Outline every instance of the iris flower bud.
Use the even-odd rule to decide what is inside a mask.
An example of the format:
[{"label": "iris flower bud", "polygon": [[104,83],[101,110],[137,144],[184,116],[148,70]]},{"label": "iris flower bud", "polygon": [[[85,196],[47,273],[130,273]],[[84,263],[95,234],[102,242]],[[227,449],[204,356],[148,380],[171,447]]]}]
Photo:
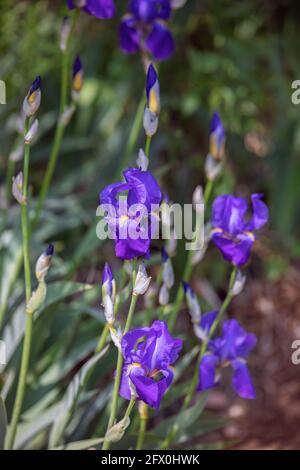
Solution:
[{"label": "iris flower bud", "polygon": [[43,282],[49,270],[51,263],[54,251],[54,247],[51,243],[46,250],[46,251],[41,254],[36,263],[35,272],[36,277],[38,281],[39,282]]},{"label": "iris flower bud", "polygon": [[205,172],[207,179],[212,181],[216,179],[219,175],[223,167],[223,163],[216,160],[210,155],[212,154],[208,154],[205,163]]},{"label": "iris flower bud", "polygon": [[130,423],[130,418],[128,417],[124,417],[124,418],[114,425],[109,429],[108,430],[105,436],[105,440],[109,441],[110,442],[117,442],[121,440],[126,430]]},{"label": "iris flower bud", "polygon": [[203,204],[203,190],[202,186],[198,185],[194,190],[192,199],[195,210],[198,211],[199,209],[199,205]]},{"label": "iris flower bud", "polygon": [[109,325],[109,329],[112,341],[119,351],[122,352],[121,342],[122,340],[122,333],[120,328],[119,327],[117,331],[112,325]]},{"label": "iris flower bud", "polygon": [[133,295],[137,296],[145,294],[149,286],[151,281],[151,277],[148,277],[145,267],[144,263],[142,261],[139,266],[134,285],[133,291]]},{"label": "iris flower bud", "polygon": [[80,92],[82,88],[83,84],[84,73],[82,64],[79,55],[77,55],[73,64],[72,86],[72,96],[75,101],[78,99]]},{"label": "iris flower bud", "polygon": [[71,29],[71,22],[69,17],[67,16],[65,16],[62,23],[60,38],[60,48],[64,53],[66,50],[66,49],[70,33]]},{"label": "iris flower bud", "polygon": [[147,136],[152,137],[156,133],[158,125],[160,110],[160,89],[157,72],[152,64],[150,64],[147,74],[146,86],[146,90],[147,104],[145,108],[144,115],[143,123],[145,131]]},{"label": "iris flower bud", "polygon": [[32,84],[24,100],[23,105],[23,110],[26,117],[30,117],[34,115],[37,111],[40,105],[41,101],[41,77],[39,76],[38,75]]},{"label": "iris flower bud", "polygon": [[194,324],[199,324],[199,323],[201,319],[201,309],[196,295],[194,291],[191,286],[187,283],[183,281],[183,287],[185,292],[187,303],[188,308],[191,319]]},{"label": "iris flower bud", "polygon": [[242,291],[244,287],[246,280],[246,276],[242,274],[243,273],[239,270],[238,270],[234,281],[233,286],[230,292],[232,296],[234,296],[239,295]]},{"label": "iris flower bud", "polygon": [[136,161],[138,167],[143,171],[147,171],[149,163],[149,159],[148,158],[142,148],[141,150],[140,148],[139,152],[138,157]]},{"label": "iris flower bud", "polygon": [[169,291],[168,287],[164,284],[160,287],[159,295],[158,299],[159,305],[164,306],[168,304],[169,300]]},{"label": "iris flower bud", "polygon": [[168,287],[166,288],[171,289],[173,286],[175,281],[174,277],[174,273],[171,261],[168,255],[168,254],[164,248],[162,248],[162,253],[163,273],[163,283]]},{"label": "iris flower bud", "polygon": [[23,194],[23,174],[21,171],[17,176],[12,178],[12,194],[19,204],[24,204],[26,203],[26,199]]},{"label": "iris flower bud", "polygon": [[220,117],[216,111],[212,116],[211,123],[209,141],[209,153],[211,157],[217,160],[222,160],[224,155],[225,147],[225,130]]},{"label": "iris flower bud", "polygon": [[115,321],[114,313],[115,290],[116,291],[115,285],[115,281],[113,277],[112,271],[108,263],[105,263],[102,278],[102,302],[104,309],[104,314],[107,321],[111,326]]},{"label": "iris flower bud", "polygon": [[29,301],[26,306],[26,314],[32,315],[38,310],[43,303],[46,297],[47,287],[45,282],[45,278],[49,270],[51,263],[52,258],[54,251],[53,245],[49,245],[46,251],[40,255],[36,263],[35,273],[38,281],[38,288],[33,292]]},{"label": "iris flower bud", "polygon": [[24,141],[27,145],[31,144],[38,131],[39,126],[39,122],[38,119],[35,119],[33,123],[31,125],[29,129],[24,138]]},{"label": "iris flower bud", "polygon": [[17,162],[22,160],[24,152],[24,144],[22,141],[22,143],[17,146],[17,147],[13,149],[9,156],[9,160],[14,161],[12,162]]},{"label": "iris flower bud", "polygon": [[66,107],[61,115],[59,119],[59,124],[64,127],[68,125],[75,111],[75,106],[74,104],[70,104],[72,105]]}]

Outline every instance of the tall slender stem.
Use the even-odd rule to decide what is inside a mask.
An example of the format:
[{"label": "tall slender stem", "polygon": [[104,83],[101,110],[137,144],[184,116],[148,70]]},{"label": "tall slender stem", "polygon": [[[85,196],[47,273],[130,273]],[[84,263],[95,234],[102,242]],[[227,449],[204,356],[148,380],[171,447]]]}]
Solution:
[{"label": "tall slender stem", "polygon": [[69,82],[70,68],[70,59],[71,39],[75,31],[78,16],[80,11],[77,7],[72,13],[71,26],[70,32],[62,59],[61,84],[59,114],[56,126],[53,144],[51,151],[49,160],[41,188],[33,222],[33,226],[38,222],[43,205],[51,184],[61,146],[61,144],[65,129],[65,125],[60,118],[66,107],[68,99],[68,90],[70,86]]},{"label": "tall slender stem", "polygon": [[[171,332],[174,329],[177,317],[184,297],[184,291],[182,287],[183,286],[179,286],[175,300],[173,309],[171,315],[172,315],[169,322],[169,328]],[[192,262],[193,254],[195,253],[191,249],[188,253],[183,273],[182,279],[187,282],[189,281],[192,274],[193,267]],[[205,188],[204,195],[204,205],[206,206],[209,200],[213,187],[213,180],[208,180]],[[195,230],[196,236],[200,229],[201,228],[197,225]],[[199,223],[197,217],[197,221],[199,225]]]},{"label": "tall slender stem", "polygon": [[[26,385],[26,381],[29,364],[30,352],[31,347],[32,327],[33,320],[32,315],[26,313],[26,324],[20,371],[16,397],[13,410],[11,423],[7,439],[6,447],[9,449],[13,448],[18,424],[24,398]],[[25,145],[24,157],[23,180],[23,188],[24,202],[21,206],[21,216],[23,243],[24,272],[25,282],[26,304],[28,303],[31,297],[30,257],[29,243],[30,237],[29,231],[28,210],[28,191],[29,169],[30,149],[30,145]],[[28,132],[29,126],[29,119],[27,118],[25,122],[24,131],[24,136]]]},{"label": "tall slender stem", "polygon": [[145,149],[145,154],[149,159],[150,149],[152,137],[151,136],[147,136],[146,140]]},{"label": "tall slender stem", "polygon": [[[107,430],[109,430],[114,423],[117,414],[117,410],[119,391],[120,384],[123,364],[123,356],[121,351],[118,351],[118,355],[114,386],[112,400],[110,415]],[[126,334],[130,328],[131,323],[132,319],[134,313],[137,300],[137,296],[132,293],[130,305],[126,322],[123,334]],[[132,281],[132,287],[134,286],[136,275],[136,260],[133,260]],[[105,440],[103,445],[102,450],[108,450],[110,447],[110,442],[107,440]]]},{"label": "tall slender stem", "polygon": [[140,424],[138,437],[136,446],[136,450],[142,450],[144,442],[144,440],[146,432],[148,417],[148,407],[145,403],[141,401],[139,404],[139,410]]}]

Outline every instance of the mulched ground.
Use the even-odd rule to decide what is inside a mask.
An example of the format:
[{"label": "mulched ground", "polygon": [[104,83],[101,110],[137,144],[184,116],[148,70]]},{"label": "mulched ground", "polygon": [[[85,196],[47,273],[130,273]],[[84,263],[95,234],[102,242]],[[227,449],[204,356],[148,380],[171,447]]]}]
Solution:
[{"label": "mulched ground", "polygon": [[300,338],[300,269],[290,268],[280,281],[273,283],[252,280],[248,280],[247,287],[242,294],[235,299],[231,309],[232,316],[242,321],[247,330],[257,333],[258,339],[258,344],[252,356],[251,369],[257,393],[257,399],[253,401],[243,400],[230,394],[229,390],[223,391],[217,390],[211,394],[209,402],[209,409],[223,414],[229,418],[228,423],[221,433],[213,433],[212,439],[225,439],[233,449],[300,449],[300,365],[292,364],[291,357],[292,351],[291,346],[293,341]]}]

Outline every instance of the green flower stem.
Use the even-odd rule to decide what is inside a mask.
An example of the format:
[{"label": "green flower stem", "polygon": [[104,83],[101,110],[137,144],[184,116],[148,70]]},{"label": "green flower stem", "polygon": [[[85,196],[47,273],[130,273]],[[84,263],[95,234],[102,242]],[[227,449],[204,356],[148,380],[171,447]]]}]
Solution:
[{"label": "green flower stem", "polygon": [[[183,286],[179,286],[175,300],[174,305],[169,323],[169,328],[171,332],[174,329],[176,321],[182,302],[184,298],[184,291],[182,287]],[[194,253],[192,249],[188,253],[183,273],[182,279],[187,282],[190,280],[192,273],[193,267],[192,262],[192,258]],[[204,205],[206,206],[208,202],[213,189],[213,180],[208,180],[205,188],[204,195]],[[198,226],[196,226],[195,232],[193,232],[197,234],[201,228]]]},{"label": "green flower stem", "polygon": [[140,424],[138,438],[136,446],[136,450],[142,450],[144,442],[145,435],[147,426],[148,417],[144,416],[142,417],[141,415],[140,420]]},{"label": "green flower stem", "polygon": [[[16,433],[25,393],[26,381],[29,363],[31,344],[33,319],[32,315],[26,313],[26,324],[20,371],[16,397],[13,410],[11,423],[8,434],[6,446],[8,449],[12,449],[14,444]],[[31,297],[30,257],[29,244],[30,235],[29,232],[28,211],[27,207],[29,170],[30,148],[30,145],[25,145],[24,157],[23,180],[23,193],[25,201],[21,206],[21,215],[23,242],[24,273],[25,281],[26,304],[28,303]],[[27,118],[25,122],[24,131],[24,136],[28,132],[29,126],[29,119]]]},{"label": "green flower stem", "polygon": [[150,153],[150,149],[152,137],[151,136],[147,136],[146,140],[145,149],[145,154],[149,159]]},{"label": "green flower stem", "polygon": [[[198,383],[199,371],[200,364],[203,357],[206,351],[208,342],[212,337],[223,318],[225,313],[227,309],[230,304],[233,297],[232,290],[236,276],[237,270],[235,266],[231,273],[228,291],[226,296],[220,308],[219,313],[213,323],[208,336],[206,340],[202,342],[201,348],[196,362],[194,371],[192,379],[186,396],[180,411],[184,411],[189,406]],[[167,449],[170,445],[178,430],[178,428],[175,423],[171,429],[167,437],[162,445],[162,449]]]},{"label": "green flower stem", "polygon": [[[116,372],[113,392],[111,409],[110,414],[107,430],[111,428],[114,423],[116,418],[118,401],[119,391],[123,362],[123,356],[121,351],[118,351],[118,355]],[[132,319],[134,313],[137,300],[137,296],[132,294],[131,301],[126,322],[123,334],[124,336],[130,328],[131,323]],[[134,286],[136,275],[136,260],[133,261],[132,278],[132,287]],[[102,450],[108,450],[110,447],[110,441],[105,440],[103,445]]]},{"label": "green flower stem", "polygon": [[142,121],[145,104],[144,92],[143,91],[136,113],[130,132],[124,157],[121,161],[114,177],[118,179],[123,170],[128,164],[139,136],[140,130],[142,125]]},{"label": "green flower stem", "polygon": [[123,419],[129,418],[132,410],[136,402],[136,397],[132,397],[129,403],[124,416]]},{"label": "green flower stem", "polygon": [[40,192],[38,201],[34,216],[33,225],[35,226],[39,220],[41,211],[43,207],[47,194],[51,185],[52,180],[60,150],[63,137],[66,125],[62,123],[60,118],[66,107],[68,99],[68,91],[70,87],[69,81],[70,71],[70,61],[71,39],[74,34],[80,9],[76,8],[72,14],[70,33],[66,44],[66,48],[63,54],[62,62],[61,81],[59,116],[57,121],[53,144],[51,151],[50,156],[45,175]]}]

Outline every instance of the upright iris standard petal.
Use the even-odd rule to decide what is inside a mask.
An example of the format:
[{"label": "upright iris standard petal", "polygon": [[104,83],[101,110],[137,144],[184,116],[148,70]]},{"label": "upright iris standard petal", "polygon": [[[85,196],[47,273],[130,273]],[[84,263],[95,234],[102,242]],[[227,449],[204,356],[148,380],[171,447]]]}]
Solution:
[{"label": "upright iris standard petal", "polygon": [[175,362],[182,347],[182,341],[178,339],[174,339],[170,334],[166,323],[162,321],[154,321],[149,328],[145,327],[137,328],[128,332],[123,336],[122,343],[122,349],[124,360],[120,390],[120,395],[127,399],[131,399],[131,389],[133,384],[138,399],[143,401],[150,406],[158,409],[162,398],[173,379],[173,372],[169,365]]},{"label": "upright iris standard petal", "polygon": [[261,201],[262,195],[252,194],[253,215],[249,221],[246,216],[248,209],[247,201],[243,198],[235,197],[231,195],[223,195],[216,198],[213,204],[212,213],[212,239],[223,255],[226,260],[238,267],[242,266],[248,261],[255,238],[253,231],[262,227],[268,220],[269,216],[268,209],[265,203]]},{"label": "upright iris standard petal", "polygon": [[113,17],[115,13],[115,5],[113,0],[67,0],[67,4],[69,9],[71,10],[75,8],[81,8],[87,13],[99,19],[109,19]]},{"label": "upright iris standard petal", "polygon": [[224,155],[225,143],[225,130],[220,117],[218,113],[214,112],[211,122],[209,139],[210,141],[210,146],[209,152],[212,157],[218,160],[222,159]]},{"label": "upright iris standard petal", "polygon": [[134,53],[140,51],[144,53],[147,51],[153,55],[156,60],[165,60],[173,53],[174,47],[174,41],[171,33],[164,22],[169,19],[172,10],[170,0],[131,0],[129,7],[130,13],[125,15],[122,20],[119,29],[119,37],[121,49],[127,53]]},{"label": "upright iris standard petal", "polygon": [[166,20],[170,18],[171,12],[171,7],[170,0],[131,0],[129,6],[130,11],[133,13],[137,20],[145,23],[149,23],[155,19],[160,18]]},{"label": "upright iris standard petal", "polygon": [[263,196],[262,194],[253,194],[251,197],[253,214],[251,219],[248,224],[247,228],[251,231],[257,230],[259,229],[268,222],[269,216],[269,212],[268,208],[265,203],[261,200]]},{"label": "upright iris standard petal", "polygon": [[130,54],[138,52],[140,48],[140,37],[141,35],[139,31],[136,26],[136,22],[135,18],[130,15],[125,15],[122,20],[119,27],[119,36],[120,46],[123,51]]},{"label": "upright iris standard petal", "polygon": [[173,54],[175,47],[174,39],[169,29],[162,23],[158,21],[154,21],[152,29],[147,37],[145,42],[145,46],[153,55],[155,59],[160,60],[165,60],[169,58]]},{"label": "upright iris standard petal", "polygon": [[217,370],[227,366],[231,365],[233,371],[232,380],[233,389],[243,398],[251,399],[255,397],[255,393],[249,370],[247,366],[246,360],[251,351],[255,347],[256,341],[256,335],[247,333],[236,320],[226,320],[223,325],[223,335],[209,341],[207,354],[203,356],[200,364],[199,373],[199,380],[198,391],[206,390],[215,386],[219,381]]}]

